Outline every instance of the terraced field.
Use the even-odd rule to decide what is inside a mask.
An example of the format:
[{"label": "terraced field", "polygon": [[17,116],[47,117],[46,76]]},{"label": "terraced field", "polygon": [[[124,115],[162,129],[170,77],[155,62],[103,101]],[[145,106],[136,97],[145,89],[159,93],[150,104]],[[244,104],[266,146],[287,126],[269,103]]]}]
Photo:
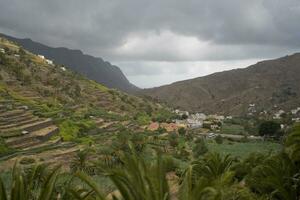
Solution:
[{"label": "terraced field", "polygon": [[40,158],[48,163],[56,160],[63,164],[69,161],[73,154],[84,146],[89,149],[98,144],[110,144],[112,139],[116,139],[116,134],[123,131],[138,132],[144,130],[138,119],[164,118],[172,114],[166,107],[154,102],[124,93],[114,89],[110,89],[70,70],[68,66],[63,66],[57,63],[51,65],[36,55],[24,49],[17,44],[0,37],[0,48],[5,49],[5,53],[0,53],[0,169],[8,169],[13,165],[14,161],[28,157],[33,158],[38,162]]},{"label": "terraced field", "polygon": [[[13,166],[16,160],[21,160],[24,158],[32,158],[36,160],[36,162],[44,162],[46,158],[48,163],[58,161],[63,164],[68,162],[81,147],[72,142],[63,142],[59,135],[58,137],[59,129],[50,118],[42,118],[34,114],[33,110],[22,104],[13,100],[2,99],[0,102],[0,135],[4,140],[5,143],[12,151],[8,153],[0,155],[0,171]],[[55,138],[51,137],[55,135]]]},{"label": "terraced field", "polygon": [[0,134],[2,138],[4,138],[5,142],[9,147],[19,149],[23,149],[34,148],[41,145],[49,140],[50,137],[58,133],[59,130],[57,126],[54,124],[52,119],[45,119],[34,115],[31,110],[29,110],[27,106],[24,106],[9,100],[2,100],[0,103]]}]

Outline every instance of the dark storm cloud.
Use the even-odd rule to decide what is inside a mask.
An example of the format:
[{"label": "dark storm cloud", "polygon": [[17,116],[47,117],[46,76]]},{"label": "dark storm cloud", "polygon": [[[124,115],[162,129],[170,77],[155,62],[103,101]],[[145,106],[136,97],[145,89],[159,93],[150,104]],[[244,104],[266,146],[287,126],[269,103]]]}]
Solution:
[{"label": "dark storm cloud", "polygon": [[[209,41],[212,47],[222,50],[228,46],[232,48],[237,58],[243,58],[245,53],[251,57],[257,51],[261,54],[260,48],[278,51],[278,47],[298,49],[300,45],[300,28],[298,20],[300,19],[300,4],[298,0],[254,0],[250,1],[230,0],[225,1],[209,0],[188,0],[184,1],[164,0],[110,0],[91,0],[87,1],[77,0],[0,0],[0,31],[11,33],[18,36],[29,37],[51,45],[67,46],[81,49],[94,54],[102,54],[116,61],[119,57],[126,60],[126,52],[124,55],[116,54],[116,49],[129,41],[128,36],[133,33],[143,36],[150,32],[159,34],[166,29],[180,36],[195,37],[202,41]],[[157,56],[158,60],[176,60],[176,52],[171,52],[171,56],[166,52],[167,56],[157,55],[151,55],[144,53],[148,55],[140,55],[141,59],[154,60]],[[199,54],[198,60],[212,59],[213,55]],[[216,56],[225,59],[235,59],[226,51],[223,56],[219,54]],[[191,60],[197,60],[197,56]],[[137,56],[132,59],[139,59]]]},{"label": "dark storm cloud", "polygon": [[[87,53],[102,57],[117,63],[137,63],[130,68],[126,65],[126,70],[133,76],[142,72],[149,74],[170,73],[163,70],[164,61],[170,63],[164,66],[169,69],[172,64],[174,72],[182,73],[182,65],[177,62],[243,60],[268,58],[286,55],[300,50],[300,0],[253,0],[249,1],[233,0],[222,1],[218,0],[91,0],[84,1],[80,0],[0,0],[0,32],[19,37],[26,37],[53,46],[63,46],[80,49]],[[154,66],[156,61],[159,67]]]}]

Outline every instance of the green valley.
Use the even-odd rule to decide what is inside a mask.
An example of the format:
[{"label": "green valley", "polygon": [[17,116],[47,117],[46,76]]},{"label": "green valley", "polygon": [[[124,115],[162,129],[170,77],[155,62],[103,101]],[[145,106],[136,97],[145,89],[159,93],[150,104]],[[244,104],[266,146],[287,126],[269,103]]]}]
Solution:
[{"label": "green valley", "polygon": [[108,88],[73,71],[69,67],[55,63],[41,55],[35,55],[14,42],[0,38],[0,75],[0,200],[117,200],[255,200],[299,199],[300,195],[299,160],[300,126],[289,117],[290,113],[277,119],[253,115],[237,117],[198,113],[190,113],[169,107],[152,99],[130,95],[115,89]]}]

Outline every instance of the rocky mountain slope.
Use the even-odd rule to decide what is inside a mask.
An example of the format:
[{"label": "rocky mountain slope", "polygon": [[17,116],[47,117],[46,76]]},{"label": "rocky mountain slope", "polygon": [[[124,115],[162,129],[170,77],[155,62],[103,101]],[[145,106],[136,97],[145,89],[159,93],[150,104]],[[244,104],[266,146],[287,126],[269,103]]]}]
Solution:
[{"label": "rocky mountain slope", "polygon": [[66,154],[74,154],[83,145],[106,142],[108,136],[118,133],[125,130],[130,132],[140,131],[142,126],[153,118],[166,113],[171,113],[163,106],[141,98],[130,95],[114,89],[110,89],[71,70],[61,65],[47,63],[47,60],[36,55],[24,49],[17,44],[4,38],[0,38],[0,162],[5,160],[11,164],[10,159],[19,158],[25,155],[31,155],[35,157],[39,154],[54,159],[62,158],[66,162]]},{"label": "rocky mountain slope", "polygon": [[218,113],[236,115],[242,115],[247,113],[249,108],[249,104],[255,104],[257,113],[266,110],[271,110],[275,107],[285,109],[291,109],[300,105],[300,53],[273,60],[263,61],[244,69],[238,69],[217,73],[203,77],[177,82],[172,84],[150,89],[143,90],[141,93],[158,100],[163,101],[175,107],[194,112]]},{"label": "rocky mountain slope", "polygon": [[16,42],[31,52],[42,55],[58,64],[62,64],[67,66],[71,69],[79,73],[84,75],[90,79],[94,80],[110,88],[115,88],[127,92],[133,92],[139,89],[129,82],[121,70],[116,66],[112,65],[108,62],[103,60],[103,59],[84,54],[79,50],[72,50],[64,47],[56,48],[50,47],[37,42],[35,42],[30,39],[21,39],[15,38],[10,36],[2,35],[12,41]]}]

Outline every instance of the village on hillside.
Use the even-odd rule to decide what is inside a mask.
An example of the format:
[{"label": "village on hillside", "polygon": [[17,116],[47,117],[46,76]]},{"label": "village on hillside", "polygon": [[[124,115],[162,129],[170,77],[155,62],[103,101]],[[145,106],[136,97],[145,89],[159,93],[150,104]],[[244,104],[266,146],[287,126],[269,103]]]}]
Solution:
[{"label": "village on hillside", "polygon": [[[246,134],[243,130],[235,134],[227,133],[223,130],[227,125],[230,121],[234,121],[240,118],[229,115],[227,116],[215,114],[211,114],[207,115],[203,113],[191,113],[187,111],[183,111],[178,109],[172,111],[180,118],[175,119],[168,123],[166,122],[151,122],[146,128],[147,130],[152,131],[158,131],[160,130],[168,133],[173,132],[179,133],[179,129],[183,129],[191,131],[198,132],[202,136],[210,138],[214,138],[220,135],[223,137],[236,139],[236,138],[240,139],[246,136],[250,139],[263,139],[263,138],[254,133],[250,133]],[[250,118],[253,118],[262,120],[271,120],[278,121],[282,130],[288,128],[288,123],[295,123],[300,122],[300,107],[286,111],[279,108],[275,105],[272,112],[263,111],[258,113],[255,104],[249,104],[247,116]]]}]

